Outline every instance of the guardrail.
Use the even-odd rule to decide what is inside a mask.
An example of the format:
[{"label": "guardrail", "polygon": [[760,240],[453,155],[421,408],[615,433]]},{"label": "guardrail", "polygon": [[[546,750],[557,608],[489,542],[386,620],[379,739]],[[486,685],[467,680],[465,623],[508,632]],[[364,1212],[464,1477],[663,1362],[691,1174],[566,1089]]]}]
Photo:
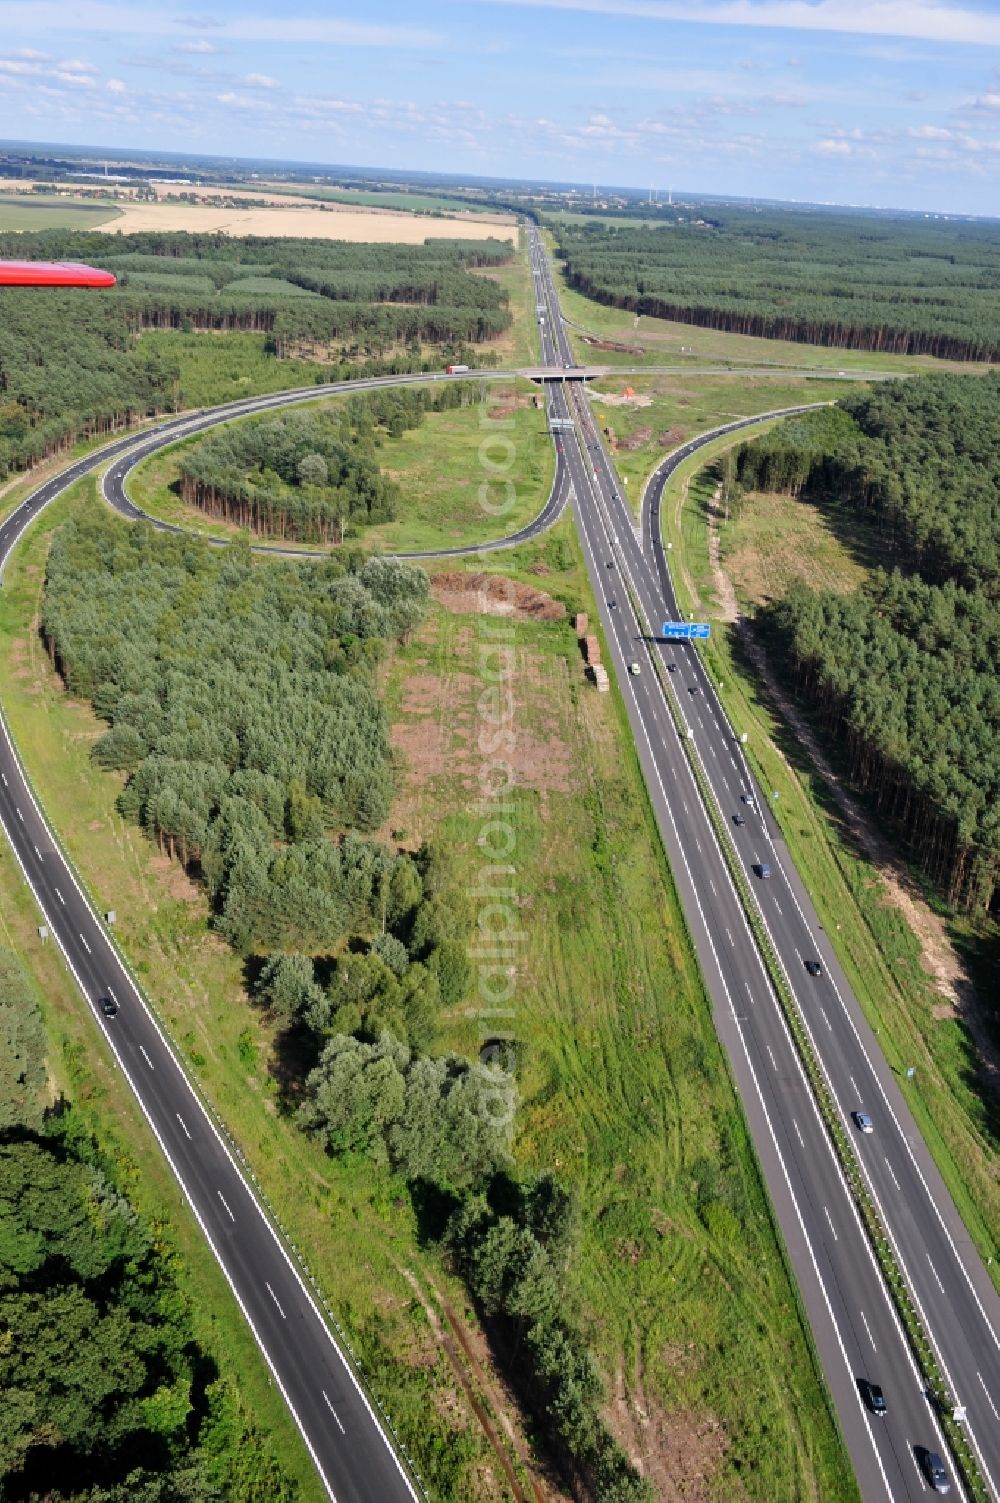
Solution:
[{"label": "guardrail", "polygon": [[[853,1143],[844,1127],[829,1080],[815,1050],[802,1012],[764,925],[761,914],[715,794],[686,727],[660,659],[650,645],[649,654],[671,716],[755,942],[804,1069],[820,1115],[921,1376],[943,1432],[970,1503],[993,1503],[965,1432],[954,1418],[956,1402],[946,1383],[890,1239],[863,1176]],[[638,619],[642,619],[638,602],[632,600]]]}]

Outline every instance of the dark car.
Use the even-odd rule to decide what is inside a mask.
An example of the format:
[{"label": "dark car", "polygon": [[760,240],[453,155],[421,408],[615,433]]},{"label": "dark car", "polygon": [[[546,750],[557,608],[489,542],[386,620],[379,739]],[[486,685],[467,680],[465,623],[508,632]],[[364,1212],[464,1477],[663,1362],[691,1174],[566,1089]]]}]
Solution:
[{"label": "dark car", "polygon": [[737,826],[741,826],[745,825],[745,819],[743,815],[737,812],[733,817],[733,821]]},{"label": "dark car", "polygon": [[762,862],[754,865],[753,869],[757,876],[763,879],[770,878],[771,872],[769,864]]},{"label": "dark car", "polygon": [[873,1414],[883,1415],[888,1411],[882,1388],[879,1384],[865,1380],[861,1380],[859,1386],[866,1405]]},{"label": "dark car", "polygon": [[110,995],[104,995],[99,1000],[99,1005],[105,1017],[112,1018],[118,1014],[119,1010],[119,1005],[116,999]]},{"label": "dark car", "polygon": [[617,599],[611,598],[608,603],[610,609],[615,609],[617,605]]},{"label": "dark car", "polygon": [[951,1492],[950,1480],[939,1453],[921,1449],[919,1459],[928,1482],[933,1490],[939,1494],[946,1494]]},{"label": "dark car", "polygon": [[807,972],[812,976],[817,977],[822,974],[822,965],[818,960],[812,959],[804,962]]},{"label": "dark car", "polygon": [[610,559],[607,563],[607,569],[614,569],[614,561]]},{"label": "dark car", "polygon": [[672,673],[676,671],[677,664],[673,662],[669,662],[667,665],[667,670]]},{"label": "dark car", "polygon": [[693,695],[699,692],[700,685],[694,684],[689,686],[689,693]]}]

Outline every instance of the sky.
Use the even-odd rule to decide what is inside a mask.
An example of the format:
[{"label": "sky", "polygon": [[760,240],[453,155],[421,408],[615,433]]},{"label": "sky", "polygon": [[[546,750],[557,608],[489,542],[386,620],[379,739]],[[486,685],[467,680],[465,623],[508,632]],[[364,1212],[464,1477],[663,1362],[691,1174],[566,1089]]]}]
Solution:
[{"label": "sky", "polygon": [[642,188],[1000,215],[1000,0],[530,0],[342,0],[282,0],[280,5],[222,0],[139,3],[132,0],[0,0],[0,137],[482,175],[628,185]]}]

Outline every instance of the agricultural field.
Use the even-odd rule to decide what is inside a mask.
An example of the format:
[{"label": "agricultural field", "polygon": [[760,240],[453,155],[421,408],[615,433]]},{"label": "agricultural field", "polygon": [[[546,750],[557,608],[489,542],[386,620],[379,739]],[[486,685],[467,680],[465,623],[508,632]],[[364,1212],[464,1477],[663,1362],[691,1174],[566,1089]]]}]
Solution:
[{"label": "agricultural field", "polygon": [[[514,1003],[523,1099],[516,1153],[520,1168],[550,1168],[574,1187],[581,1207],[581,1242],[568,1278],[572,1305],[598,1358],[608,1392],[606,1418],[665,1493],[679,1464],[692,1481],[691,1498],[854,1497],[792,1285],[780,1255],[750,1147],[648,808],[616,695],[598,696],[586,687],[575,637],[561,609],[593,606],[571,524],[566,518],[550,537],[511,556],[520,593],[513,631],[515,885],[525,932]],[[241,963],[206,930],[201,891],[113,808],[120,780],[97,769],[88,754],[102,727],[88,708],[66,697],[35,632],[47,540],[59,519],[95,503],[87,486],[42,518],[9,568],[0,610],[0,695],[35,785],[99,905],[119,910],[119,937],[167,1027],[225,1119],[358,1345],[368,1371],[439,1499],[503,1497],[500,1471],[425,1309],[454,1318],[476,1360],[473,1388],[512,1423],[514,1466],[542,1478],[462,1292],[433,1249],[418,1245],[416,1215],[399,1182],[366,1161],[329,1159],[285,1117],[273,1023],[246,1001]],[[412,849],[424,837],[445,838],[471,887],[481,864],[477,727],[489,664],[481,653],[487,623],[468,606],[460,568],[449,570],[425,623],[382,669],[400,772],[389,823],[395,841]],[[442,1019],[441,1047],[475,1051],[481,1031],[462,1006]],[[601,926],[580,924],[580,912],[601,913]],[[101,1053],[89,1033],[75,1048]]]},{"label": "agricultural field", "polygon": [[[397,437],[384,437],[374,454],[382,471],[397,484],[402,495],[395,520],[356,528],[349,539],[352,545],[392,553],[471,545],[515,531],[537,515],[551,486],[554,458],[544,413],[533,405],[534,388],[528,383],[504,381],[485,386],[482,401],[443,412],[428,412],[421,424]],[[135,503],[155,517],[206,535],[236,537],[239,527],[207,516],[197,507],[179,497],[180,465],[187,445],[179,445],[146,459],[129,477],[129,494]],[[491,479],[480,455],[484,437],[496,433],[499,422],[504,421],[504,440],[512,444],[513,461],[503,478],[512,482],[513,504],[498,515],[484,507],[481,487]],[[493,487],[484,498],[492,507],[502,499]],[[333,407],[344,398],[315,404],[319,408]]]},{"label": "agricultural field", "polygon": [[[193,234],[224,234],[236,237],[252,236],[390,244],[420,245],[428,238],[465,239],[486,229],[480,217],[475,224],[468,218],[434,217],[432,225],[423,217],[392,209],[324,203],[286,205],[264,201],[249,207],[234,207],[223,202],[190,203],[177,198],[159,198],[156,202],[123,201],[118,204],[119,215],[112,223],[99,227],[110,233],[186,232]],[[516,239],[513,222],[489,221],[488,232],[498,238]],[[235,188],[232,195],[242,201],[253,196]]]},{"label": "agricultural field", "polygon": [[[714,632],[706,657],[731,720],[749,733],[747,753],[763,786],[781,794],[774,809],[792,854],[851,981],[970,1231],[994,1278],[998,1278],[1000,1195],[994,1171],[997,1115],[994,1089],[998,1044],[989,999],[995,993],[997,941],[990,927],[946,912],[914,880],[861,803],[845,788],[842,772],[759,653],[744,650],[745,635]],[[668,483],[661,513],[681,608],[724,624],[780,599],[796,584],[847,594],[858,590],[885,559],[867,527],[835,502],[808,503],[789,495],[749,495],[724,519],[718,506],[726,452],[744,441],[726,439],[708,447],[679,468]],[[912,1064],[917,1085],[904,1072]]]},{"label": "agricultural field", "polygon": [[0,233],[60,229],[90,230],[114,223],[119,219],[119,210],[114,204],[72,199],[54,195],[9,195],[0,193]]},{"label": "agricultural field", "polygon": [[645,482],[665,454],[692,436],[743,416],[796,405],[834,401],[846,390],[842,381],[781,376],[697,376],[692,371],[692,377],[643,374],[604,379],[588,387],[594,413],[611,446],[615,466],[626,485],[626,493],[636,514]]}]

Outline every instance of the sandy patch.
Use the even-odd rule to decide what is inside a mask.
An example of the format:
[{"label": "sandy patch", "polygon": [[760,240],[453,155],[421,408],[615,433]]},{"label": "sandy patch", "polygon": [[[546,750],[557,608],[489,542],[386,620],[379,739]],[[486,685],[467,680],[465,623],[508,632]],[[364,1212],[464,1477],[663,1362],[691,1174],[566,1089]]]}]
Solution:
[{"label": "sandy patch", "polygon": [[717,1475],[728,1449],[728,1438],[720,1421],[710,1412],[679,1409],[669,1414],[645,1392],[642,1355],[637,1350],[632,1374],[627,1378],[622,1364],[616,1373],[613,1398],[605,1414],[609,1426],[639,1470],[651,1481],[658,1499],[705,1503],[717,1496]]},{"label": "sandy patch", "polygon": [[[232,208],[223,204],[162,201],[154,203],[116,202],[122,216],[95,229],[112,234],[179,231],[238,236],[282,237],[376,243],[422,244],[427,238],[473,238],[471,220],[455,218],[429,219],[398,211],[356,208],[333,204],[270,206],[265,201],[252,208]],[[515,233],[514,226],[493,224],[483,230],[483,236],[512,239]]]},{"label": "sandy patch", "polygon": [[431,593],[440,604],[452,612],[500,615],[507,615],[540,621],[563,620],[566,615],[565,606],[544,592],[502,576],[455,571],[431,576]]}]

